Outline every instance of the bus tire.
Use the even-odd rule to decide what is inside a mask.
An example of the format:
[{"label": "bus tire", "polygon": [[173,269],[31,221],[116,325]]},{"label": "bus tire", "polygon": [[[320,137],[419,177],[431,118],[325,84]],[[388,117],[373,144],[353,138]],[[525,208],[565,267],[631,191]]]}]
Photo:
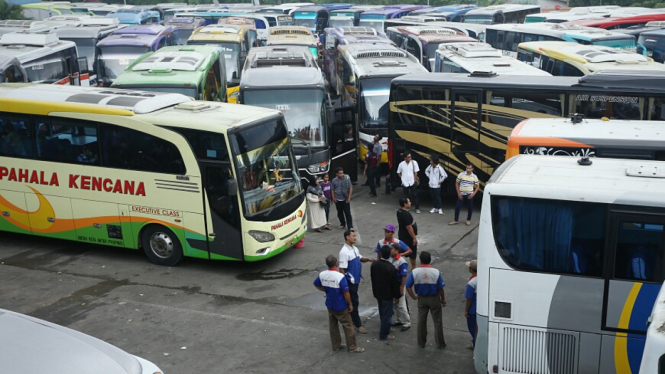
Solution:
[{"label": "bus tire", "polygon": [[166,266],[174,266],[182,260],[183,254],[182,247],[176,235],[169,229],[160,225],[153,224],[144,228],[141,235],[141,243],[146,256],[155,264]]}]

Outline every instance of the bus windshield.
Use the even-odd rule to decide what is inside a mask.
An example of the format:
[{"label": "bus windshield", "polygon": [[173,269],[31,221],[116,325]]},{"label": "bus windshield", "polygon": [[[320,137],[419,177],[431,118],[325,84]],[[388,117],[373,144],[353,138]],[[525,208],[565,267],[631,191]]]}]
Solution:
[{"label": "bus windshield", "polygon": [[277,120],[257,126],[248,129],[231,135],[232,146],[239,177],[238,185],[245,209],[245,215],[252,215],[266,211],[287,201],[301,192],[301,184],[287,131],[283,121]]},{"label": "bus windshield", "polygon": [[[601,40],[597,40],[592,42],[593,45],[597,45],[609,47],[613,48],[626,49],[631,49],[635,50],[637,46],[634,38],[619,38],[621,39]],[[587,42],[582,44],[588,44]]]},{"label": "bus windshield", "polygon": [[361,96],[362,100],[360,101],[362,117],[362,122],[360,122],[360,127],[384,127],[388,125],[389,109],[389,97],[391,81],[394,77],[385,77],[381,78],[374,78],[364,79],[360,81],[361,89]]},{"label": "bus windshield", "polygon": [[322,147],[327,144],[325,134],[323,110],[324,98],[324,91],[317,89],[301,89],[297,90],[255,90],[245,91],[243,95],[243,104],[260,106],[281,111],[284,115],[289,134],[295,141],[294,146],[298,146],[302,144],[309,145],[313,147]]},{"label": "bus windshield", "polygon": [[469,16],[464,18],[463,22],[466,23],[484,24],[488,24],[488,25],[493,23],[493,17],[491,16]]},{"label": "bus windshield", "polygon": [[359,22],[359,26],[363,26],[373,28],[378,31],[384,31],[384,22],[387,16],[383,15],[369,15],[362,17]]},{"label": "bus windshield", "polygon": [[[665,36],[659,36],[653,35],[645,36],[641,35],[639,38],[639,42],[643,45],[648,49],[655,50],[659,52],[665,51]],[[654,53],[651,51],[649,51],[649,57]]]},{"label": "bus windshield", "polygon": [[[233,42],[220,42],[198,41],[188,41],[188,44],[203,45],[213,45],[218,46],[223,50],[227,77],[227,82],[233,82],[237,83],[239,80],[239,61],[240,47],[239,43]],[[235,78],[233,77],[235,72]]]},{"label": "bus windshield", "polygon": [[100,70],[96,73],[98,73],[100,80],[105,79],[114,79],[118,76],[133,62],[139,57],[145,53],[150,52],[150,48],[146,46],[105,46],[100,49],[99,54]]},{"label": "bus windshield", "polygon": [[26,62],[23,65],[27,75],[29,82],[42,83],[55,83],[68,76],[64,59],[63,59],[55,55],[50,58],[42,59]]},{"label": "bus windshield", "polygon": [[338,28],[336,27],[354,26],[354,22],[353,18],[331,18],[329,22],[329,27],[333,27]]},{"label": "bus windshield", "polygon": [[62,40],[67,40],[71,41],[75,43],[77,47],[79,57],[86,57],[88,64],[88,71],[94,71],[93,65],[94,66],[96,46],[97,40],[92,38],[70,38],[64,39]]},{"label": "bus windshield", "polygon": [[304,26],[312,29],[316,27],[316,19],[313,15],[311,18],[302,18],[296,17],[294,20],[294,24],[298,26]]}]

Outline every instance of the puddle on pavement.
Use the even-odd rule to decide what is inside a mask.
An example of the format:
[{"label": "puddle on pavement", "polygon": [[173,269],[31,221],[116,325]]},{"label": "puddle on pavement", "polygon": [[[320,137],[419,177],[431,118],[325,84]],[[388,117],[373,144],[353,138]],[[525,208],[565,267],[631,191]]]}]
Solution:
[{"label": "puddle on pavement", "polygon": [[239,280],[245,281],[268,280],[272,280],[290,278],[298,276],[306,273],[310,270],[302,269],[283,269],[273,272],[267,272],[263,270],[259,272],[251,273],[247,273],[241,274],[236,277]]}]

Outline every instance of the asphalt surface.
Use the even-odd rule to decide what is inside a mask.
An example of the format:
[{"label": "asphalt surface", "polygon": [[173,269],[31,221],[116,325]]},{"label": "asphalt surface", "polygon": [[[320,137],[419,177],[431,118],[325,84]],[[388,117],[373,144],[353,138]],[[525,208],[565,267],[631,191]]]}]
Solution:
[{"label": "asphalt surface", "polygon": [[[396,339],[387,345],[378,340],[379,318],[369,279],[369,263],[364,264],[365,279],[360,288],[360,313],[370,334],[358,336],[358,344],[367,350],[363,354],[333,353],[329,338],[323,294],[313,287],[312,282],[319,272],[326,269],[324,259],[329,254],[337,255],[343,243],[342,230],[336,229],[322,233],[308,232],[303,249],[292,249],[277,257],[261,263],[213,262],[189,259],[174,267],[162,267],[150,263],[142,252],[0,232],[0,307],[34,316],[89,334],[156,363],[166,373],[405,373],[429,372],[470,374],[474,372],[472,352],[464,348],[470,341],[464,317],[464,288],[469,277],[463,262],[475,258],[476,253],[479,211],[475,211],[472,225],[447,226],[453,215],[451,198],[444,200],[444,215],[430,214],[429,197],[422,196],[422,214],[416,216],[420,233],[419,251],[431,251],[435,265],[443,274],[448,305],[443,312],[444,331],[447,347],[443,350],[435,349],[430,318],[427,348],[419,349],[416,342],[416,303],[409,301],[413,326],[406,332],[395,330]],[[397,193],[368,198],[368,188],[357,185],[352,200],[352,213],[360,238],[359,248],[364,256],[372,256],[376,241],[383,237],[382,227],[387,223],[396,224]],[[333,208],[330,221],[336,226],[338,222]]]}]

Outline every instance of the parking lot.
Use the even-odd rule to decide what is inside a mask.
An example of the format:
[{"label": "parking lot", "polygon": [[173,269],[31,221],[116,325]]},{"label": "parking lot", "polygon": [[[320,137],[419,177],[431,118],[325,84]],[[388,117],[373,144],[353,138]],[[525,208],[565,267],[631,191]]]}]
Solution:
[{"label": "parking lot", "polygon": [[[463,262],[475,258],[479,212],[475,211],[471,226],[447,226],[453,215],[450,197],[444,203],[444,216],[429,214],[429,199],[422,196],[422,214],[414,215],[419,227],[420,251],[426,250],[432,253],[435,267],[443,271],[447,304],[443,316],[447,349],[435,349],[430,318],[427,348],[419,349],[416,343],[416,303],[409,301],[414,327],[406,332],[395,331],[396,339],[387,345],[378,340],[379,319],[369,280],[369,264],[364,264],[365,279],[360,288],[360,313],[370,334],[359,336],[358,344],[367,350],[363,354],[331,353],[323,294],[311,285],[318,272],[325,269],[324,257],[329,254],[337,255],[343,242],[342,230],[307,233],[303,249],[292,249],[268,261],[255,263],[212,262],[188,259],[175,267],[162,267],[151,264],[142,252],[4,233],[0,247],[1,307],[54,322],[94,336],[154,362],[167,373],[207,373],[348,372],[361,373],[410,372],[473,373],[472,352],[465,349],[470,340],[464,317],[464,287],[469,276]],[[368,199],[368,187],[355,186],[352,204],[354,223],[360,237],[358,246],[364,256],[372,256],[376,241],[383,236],[382,228],[387,222],[396,224],[397,192]],[[333,207],[331,218],[334,227],[338,224]]]}]

